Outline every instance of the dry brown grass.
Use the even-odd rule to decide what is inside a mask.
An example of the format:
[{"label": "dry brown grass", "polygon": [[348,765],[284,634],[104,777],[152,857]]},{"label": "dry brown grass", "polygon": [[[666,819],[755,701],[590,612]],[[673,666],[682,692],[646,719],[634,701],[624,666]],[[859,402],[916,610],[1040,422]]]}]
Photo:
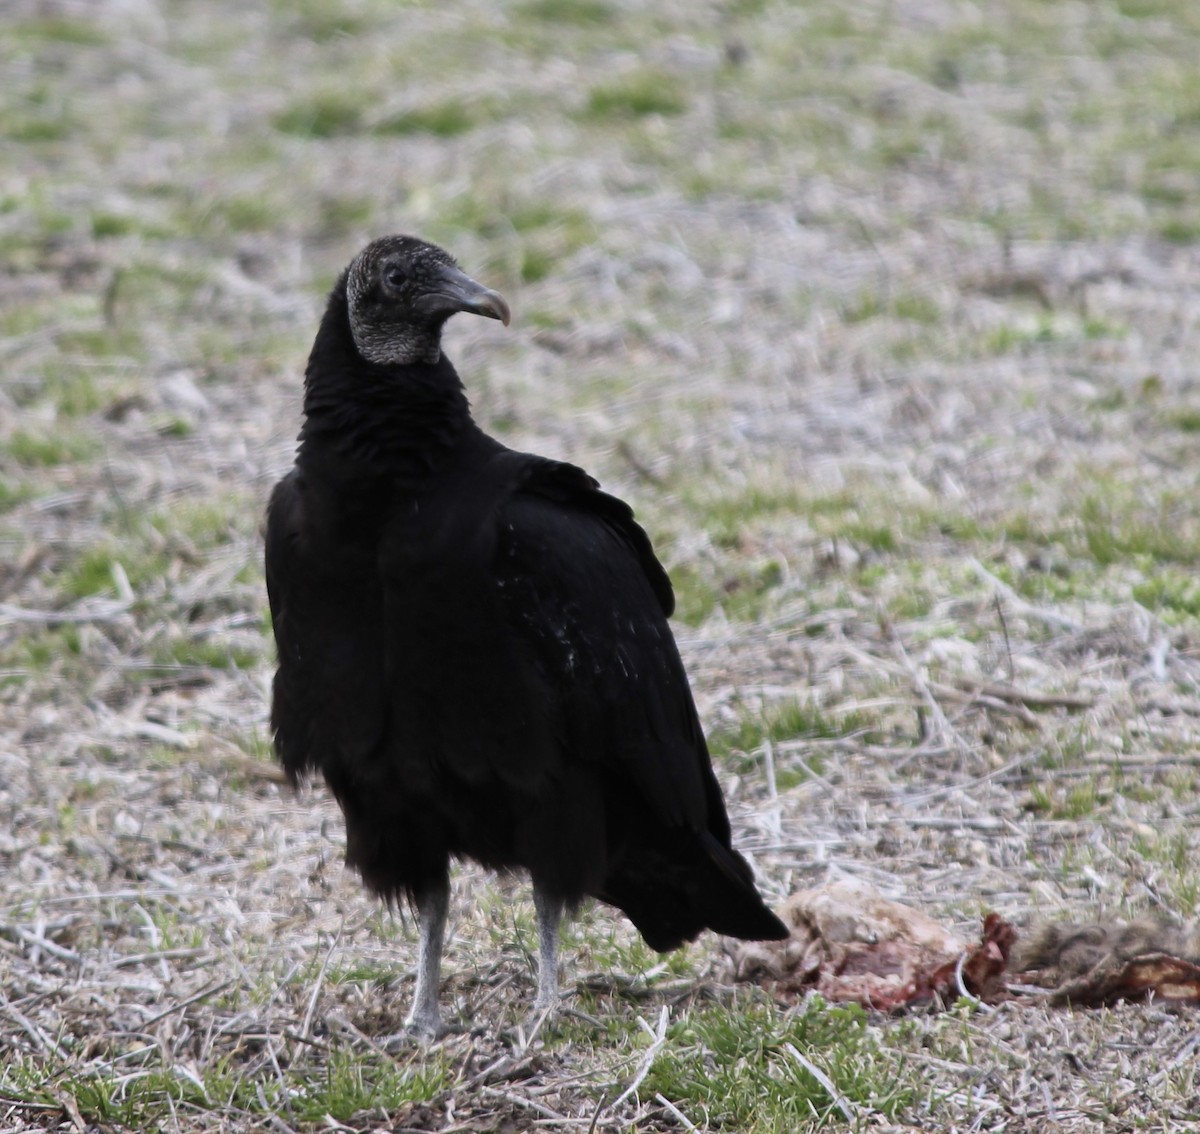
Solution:
[{"label": "dry brown grass", "polygon": [[[705,721],[713,731],[739,837],[772,897],[845,873],[964,927],[993,907],[1014,920],[1196,914],[1200,515],[1195,450],[1200,418],[1198,17],[1186,0],[1007,1],[987,11],[945,0],[638,6],[577,0],[490,4],[12,0],[1,55],[0,125],[9,157],[0,176],[0,956],[0,1126],[6,1129],[675,1129],[734,1121],[695,1085],[720,1027],[817,1029],[805,1056],[830,1073],[844,1108],[811,1084],[818,1124],[882,1130],[1180,1130],[1199,1122],[1193,1017],[1151,1005],[1072,1014],[1031,1001],[903,1021],[788,1018],[732,989],[711,940],[660,966],[606,910],[586,911],[566,952],[573,1016],[524,1045],[516,1029],[530,994],[530,913],[523,886],[466,869],[457,877],[446,995],[471,1030],[429,1051],[382,1051],[406,1006],[415,939],[405,918],[380,911],[341,868],[341,817],[323,790],[285,791],[268,761],[265,715],[271,664],[257,529],[267,491],[291,460],[301,371],[325,287],[365,238],[399,228],[436,238],[512,301],[515,326],[453,325],[449,345],[483,421],[512,444],[580,462],[635,504],[675,575],[686,620],[677,627]],[[782,1089],[752,1107],[754,1130],[800,1129]]]}]

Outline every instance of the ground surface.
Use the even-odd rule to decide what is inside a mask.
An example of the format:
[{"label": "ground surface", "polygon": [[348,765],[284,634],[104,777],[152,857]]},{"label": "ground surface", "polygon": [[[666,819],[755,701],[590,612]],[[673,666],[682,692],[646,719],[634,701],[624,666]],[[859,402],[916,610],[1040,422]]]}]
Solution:
[{"label": "ground surface", "polygon": [[331,278],[367,238],[399,228],[439,240],[513,304],[514,326],[459,319],[448,340],[482,421],[512,444],[580,462],[634,503],[677,583],[679,634],[739,835],[771,898],[833,877],[858,876],[968,932],[990,908],[1014,920],[1197,914],[1197,731],[1200,726],[1200,193],[1200,8],[1189,0],[755,2],[267,0],[8,0],[0,58],[0,1127],[74,1130],[567,1129],[1177,1130],[1200,1127],[1196,1015],[1143,1006],[1072,1014],[1031,1001],[896,1020],[809,1003],[784,1011],[755,989],[732,989],[717,941],[660,960],[605,910],[584,910],[564,948],[570,1015],[531,1039],[517,1031],[531,996],[532,912],[524,886],[466,869],[458,875],[443,999],[468,1031],[430,1049],[384,1053],[411,995],[412,925],[369,900],[341,867],[342,819],[321,786],[293,794],[273,776],[265,720],[271,662],[257,532],[267,492],[291,461],[303,361]]}]

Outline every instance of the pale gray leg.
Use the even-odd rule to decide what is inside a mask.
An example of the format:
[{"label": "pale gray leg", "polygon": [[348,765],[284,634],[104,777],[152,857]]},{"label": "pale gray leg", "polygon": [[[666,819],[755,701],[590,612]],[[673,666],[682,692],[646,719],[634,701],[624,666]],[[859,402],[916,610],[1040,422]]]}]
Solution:
[{"label": "pale gray leg", "polygon": [[405,1022],[407,1030],[422,1039],[435,1039],[444,1033],[439,1011],[438,1000],[440,977],[440,965],[449,900],[449,880],[447,878],[421,892],[416,899],[419,935],[417,972],[413,1004]]},{"label": "pale gray leg", "polygon": [[562,900],[547,893],[535,881],[533,889],[534,904],[537,917],[539,948],[539,961],[537,991],[533,1007],[533,1017],[552,1014],[558,1003],[558,966],[557,949],[558,931],[564,904]]}]

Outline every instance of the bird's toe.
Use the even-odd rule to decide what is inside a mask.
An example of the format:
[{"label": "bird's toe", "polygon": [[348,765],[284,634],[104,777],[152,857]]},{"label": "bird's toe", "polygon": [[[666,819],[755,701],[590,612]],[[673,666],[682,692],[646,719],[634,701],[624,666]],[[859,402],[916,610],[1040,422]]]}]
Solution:
[{"label": "bird's toe", "polygon": [[434,1043],[447,1035],[462,1029],[444,1023],[439,1016],[411,1015],[404,1022],[404,1030],[388,1038],[383,1043],[384,1048],[391,1053],[411,1046],[415,1043],[420,1044]]}]

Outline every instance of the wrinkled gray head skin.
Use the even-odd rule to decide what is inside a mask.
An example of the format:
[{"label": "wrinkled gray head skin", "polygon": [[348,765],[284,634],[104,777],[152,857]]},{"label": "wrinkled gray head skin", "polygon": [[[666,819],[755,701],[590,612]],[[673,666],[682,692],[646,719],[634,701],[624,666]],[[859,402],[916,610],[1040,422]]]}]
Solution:
[{"label": "wrinkled gray head skin", "polygon": [[509,308],[503,297],[461,273],[452,257],[442,249],[411,236],[393,235],[373,241],[354,260],[347,270],[346,291],[351,333],[360,356],[377,365],[396,366],[437,362],[441,352],[440,337],[445,320],[457,312],[468,312],[509,322]]}]

